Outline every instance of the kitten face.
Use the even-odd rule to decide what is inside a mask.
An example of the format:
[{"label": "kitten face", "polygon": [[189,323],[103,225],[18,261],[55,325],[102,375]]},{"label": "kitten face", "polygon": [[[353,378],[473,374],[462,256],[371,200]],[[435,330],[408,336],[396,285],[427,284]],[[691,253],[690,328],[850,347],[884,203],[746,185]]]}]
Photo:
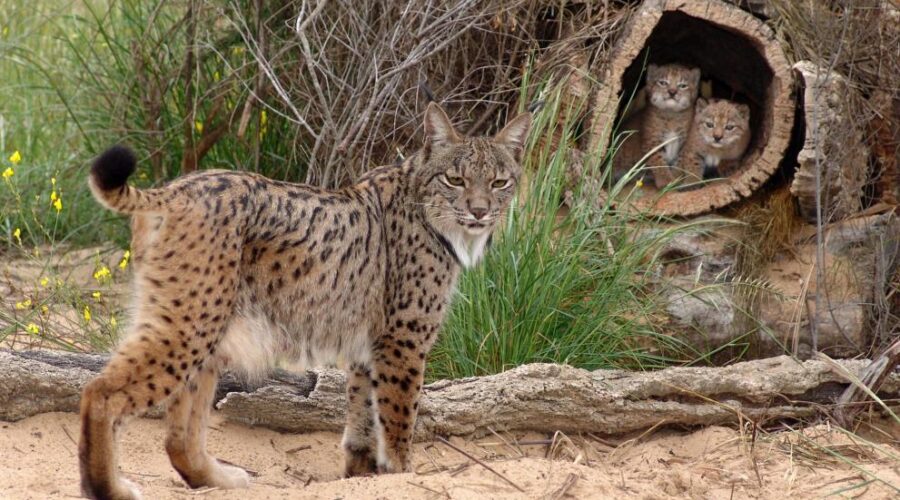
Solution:
[{"label": "kitten face", "polygon": [[749,106],[722,99],[716,99],[708,100],[700,97],[697,102],[693,125],[696,129],[703,143],[713,149],[720,149],[727,148],[741,141],[749,131],[749,123],[750,111]]},{"label": "kitten face", "polygon": [[473,237],[489,234],[508,206],[517,186],[521,173],[519,160],[531,121],[529,114],[518,115],[499,133],[493,137],[462,138],[455,131],[443,111],[437,105],[426,113],[426,158],[419,173],[420,195],[428,221],[439,231],[447,237],[458,235]]},{"label": "kitten face", "polygon": [[700,70],[696,68],[691,68],[677,64],[672,64],[660,66],[649,64],[647,70],[647,82],[646,87],[650,103],[657,108],[672,111],[684,111],[693,105],[698,95],[700,76]]}]

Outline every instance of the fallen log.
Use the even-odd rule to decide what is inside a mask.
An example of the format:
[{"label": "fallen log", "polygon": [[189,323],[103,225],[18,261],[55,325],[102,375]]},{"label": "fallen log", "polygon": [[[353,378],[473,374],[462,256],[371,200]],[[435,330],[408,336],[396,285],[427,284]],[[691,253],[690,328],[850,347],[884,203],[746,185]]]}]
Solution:
[{"label": "fallen log", "polygon": [[[828,364],[818,360],[799,362],[785,356],[738,363],[724,368],[680,367],[651,372],[600,370],[592,372],[562,365],[538,364],[522,366],[497,375],[436,382],[425,386],[416,435],[419,440],[434,435],[481,435],[493,431],[590,432],[616,435],[661,424],[708,425],[750,420],[760,423],[782,419],[810,419],[832,406],[850,383]],[[344,419],[344,375],[339,370],[319,370],[297,375],[279,370],[258,386],[249,386],[232,376],[224,376],[215,403],[220,413],[232,421],[284,431],[342,430]],[[106,359],[101,355],[0,351],[0,420],[11,421],[47,411],[76,411],[81,387],[97,373]],[[900,397],[900,375],[892,373],[883,381],[879,396],[888,400]],[[856,376],[869,364],[867,360],[844,360],[836,362]]]}]

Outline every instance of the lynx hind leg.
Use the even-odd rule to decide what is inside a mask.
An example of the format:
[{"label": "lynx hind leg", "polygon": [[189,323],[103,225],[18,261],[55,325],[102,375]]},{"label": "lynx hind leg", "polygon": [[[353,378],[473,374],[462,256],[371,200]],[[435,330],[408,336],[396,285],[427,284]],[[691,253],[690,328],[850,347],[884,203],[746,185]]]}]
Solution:
[{"label": "lynx hind leg", "polygon": [[213,401],[218,377],[217,361],[210,359],[201,367],[196,376],[171,398],[167,408],[167,419],[168,431],[166,441],[166,450],[173,466],[191,488],[208,487],[216,487],[225,489],[249,487],[249,474],[241,468],[221,463],[207,453],[206,444],[208,419]]},{"label": "lynx hind leg", "polygon": [[371,368],[363,365],[355,364],[348,369],[347,395],[348,409],[346,426],[342,442],[345,455],[344,477],[371,475],[377,472],[376,445],[376,439],[374,433]]},{"label": "lynx hind leg", "polygon": [[[80,407],[81,433],[79,444],[79,456],[82,494],[87,498],[124,500],[142,498],[136,486],[119,475],[117,468],[117,454],[116,435],[123,418],[144,408],[148,401],[151,406],[158,401],[145,386],[134,384],[136,379],[132,369],[134,359],[120,351],[109,363],[100,376],[86,385],[82,395]],[[157,371],[146,373],[142,369],[139,378],[153,380],[162,374]]]},{"label": "lynx hind leg", "polygon": [[199,237],[194,228],[188,227],[178,233],[164,226],[156,236],[154,246],[147,248],[137,277],[138,302],[132,330],[119,347],[102,373],[84,388],[81,404],[82,431],[79,446],[79,457],[83,492],[88,498],[139,499],[138,491],[120,476],[117,469],[115,430],[125,417],[142,412],[181,391],[185,383],[192,382],[197,371],[215,351],[234,303],[234,290],[237,284],[237,266],[228,266],[227,262],[238,260],[239,255],[229,255],[225,249],[239,247],[216,233],[207,244],[189,254],[180,254],[171,248],[177,242],[188,244]]}]

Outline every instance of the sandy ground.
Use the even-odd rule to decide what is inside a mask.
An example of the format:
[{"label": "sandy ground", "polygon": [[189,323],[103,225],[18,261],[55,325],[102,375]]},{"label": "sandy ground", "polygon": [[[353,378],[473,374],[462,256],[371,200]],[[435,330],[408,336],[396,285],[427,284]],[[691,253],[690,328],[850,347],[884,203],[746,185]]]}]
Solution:
[{"label": "sandy ground", "polygon": [[[734,429],[712,427],[689,433],[663,430],[615,443],[596,438],[532,435],[497,435],[470,442],[455,438],[451,441],[522,489],[523,493],[469,458],[439,442],[418,443],[415,448],[415,473],[341,480],[339,435],[331,433],[292,435],[234,425],[215,418],[210,431],[210,450],[218,457],[246,468],[255,476],[250,490],[188,490],[168,463],[162,444],[164,429],[161,420],[133,419],[122,432],[122,471],[139,485],[147,499],[260,499],[267,498],[377,499],[610,498],[821,498],[837,492],[845,496],[868,498],[896,498],[900,484],[900,450],[896,435],[880,434],[883,441],[875,446],[825,426],[761,436],[751,445],[751,437]],[[15,423],[0,423],[0,499],[70,498],[79,496],[76,443],[79,422],[75,414],[44,414]]]}]

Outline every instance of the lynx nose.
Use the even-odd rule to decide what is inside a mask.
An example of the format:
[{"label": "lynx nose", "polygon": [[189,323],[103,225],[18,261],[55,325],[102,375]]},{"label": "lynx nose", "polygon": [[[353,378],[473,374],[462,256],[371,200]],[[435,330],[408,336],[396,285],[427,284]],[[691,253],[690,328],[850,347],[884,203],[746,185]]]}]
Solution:
[{"label": "lynx nose", "polygon": [[720,142],[723,137],[724,136],[720,133],[715,133],[714,132],[713,137],[716,142]]},{"label": "lynx nose", "polygon": [[668,89],[668,93],[670,97],[675,97],[677,94],[677,89]]},{"label": "lynx nose", "polygon": [[487,207],[469,207],[469,210],[476,220],[481,220],[486,216],[488,211]]}]

